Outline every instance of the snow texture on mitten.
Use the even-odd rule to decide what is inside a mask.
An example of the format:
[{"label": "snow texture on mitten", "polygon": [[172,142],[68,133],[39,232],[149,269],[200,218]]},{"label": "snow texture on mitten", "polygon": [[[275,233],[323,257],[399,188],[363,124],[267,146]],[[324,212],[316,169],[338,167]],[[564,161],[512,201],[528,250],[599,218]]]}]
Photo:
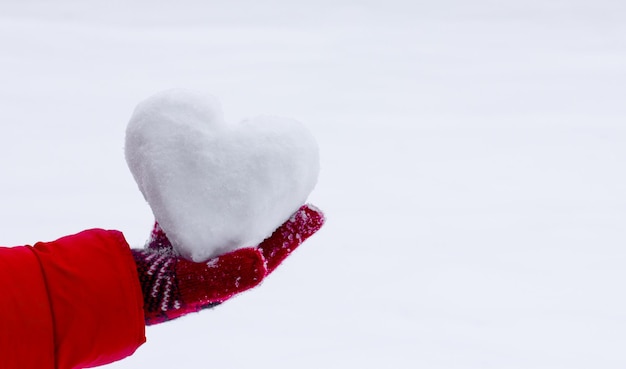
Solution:
[{"label": "snow texture on mitten", "polygon": [[302,243],[321,228],[325,221],[324,213],[313,205],[307,204],[300,207],[289,219],[273,232],[271,236],[264,240],[258,247],[265,257],[268,274],[272,272]]},{"label": "snow texture on mitten", "polygon": [[174,319],[190,313],[215,306],[239,293],[258,285],[267,273],[263,256],[260,251],[254,248],[240,249],[202,263],[198,263],[184,259],[175,254],[168,239],[158,225],[156,225],[144,250],[131,250],[136,263],[144,300],[144,313],[146,325],[153,325]]}]

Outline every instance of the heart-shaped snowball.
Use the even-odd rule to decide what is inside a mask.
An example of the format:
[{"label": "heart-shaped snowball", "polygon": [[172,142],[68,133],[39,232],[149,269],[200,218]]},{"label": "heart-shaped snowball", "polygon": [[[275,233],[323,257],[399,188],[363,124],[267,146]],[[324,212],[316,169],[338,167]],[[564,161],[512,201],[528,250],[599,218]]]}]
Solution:
[{"label": "heart-shaped snowball", "polygon": [[199,262],[238,248],[257,245],[293,214],[304,203],[316,184],[319,171],[319,155],[317,143],[305,126],[295,120],[273,117],[260,117],[233,124],[225,123],[218,103],[213,97],[186,90],[175,89],[159,93],[140,103],[136,108],[127,127],[125,148],[126,160],[140,190],[149,204],[157,220],[177,251],[184,257]]}]

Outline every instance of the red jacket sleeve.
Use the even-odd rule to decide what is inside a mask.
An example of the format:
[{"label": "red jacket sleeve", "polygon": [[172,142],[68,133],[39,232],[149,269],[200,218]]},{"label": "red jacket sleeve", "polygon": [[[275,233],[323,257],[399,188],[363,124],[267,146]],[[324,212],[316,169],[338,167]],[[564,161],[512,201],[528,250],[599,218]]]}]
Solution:
[{"label": "red jacket sleeve", "polygon": [[106,364],[123,358],[133,353],[145,340],[145,330],[143,308],[143,299],[134,261],[127,244],[120,232],[94,229],[47,243],[38,243],[33,247],[0,248],[0,369],[73,369],[91,367]]}]

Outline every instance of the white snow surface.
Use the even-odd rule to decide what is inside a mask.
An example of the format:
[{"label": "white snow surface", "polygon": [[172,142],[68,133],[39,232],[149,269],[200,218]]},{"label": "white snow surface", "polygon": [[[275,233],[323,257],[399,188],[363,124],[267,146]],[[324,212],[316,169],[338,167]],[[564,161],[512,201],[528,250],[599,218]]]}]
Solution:
[{"label": "white snow surface", "polygon": [[220,96],[228,123],[268,112],[297,118],[309,128],[319,143],[321,172],[309,201],[326,212],[328,222],[258,287],[211,310],[147,329],[148,341],[133,356],[105,368],[202,368],[335,369],[342,368],[449,369],[584,368],[623,369],[626,365],[626,190],[626,21],[626,2],[613,0],[437,1],[270,0],[266,1],[132,1],[8,0],[0,2],[0,164],[0,221],[3,244],[15,245],[53,239],[94,226],[122,230],[132,247],[142,247],[154,219],[125,163],[123,146],[126,123],[138,101],[168,87],[183,87]]},{"label": "white snow surface", "polygon": [[266,238],[304,203],[316,184],[319,171],[319,152],[316,140],[303,124],[292,119],[267,116],[248,119],[238,124],[228,124],[224,121],[218,101],[212,96],[185,89],[170,89],[153,95],[138,105],[127,126],[125,152],[128,165],[142,193],[153,211],[157,220],[177,251],[186,258],[200,262],[238,248],[254,246]]}]

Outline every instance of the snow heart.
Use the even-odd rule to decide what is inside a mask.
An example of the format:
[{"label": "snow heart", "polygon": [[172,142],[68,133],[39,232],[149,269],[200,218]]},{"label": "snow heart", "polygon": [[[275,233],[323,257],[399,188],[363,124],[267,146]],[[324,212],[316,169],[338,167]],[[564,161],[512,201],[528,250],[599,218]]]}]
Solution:
[{"label": "snow heart", "polygon": [[136,108],[127,127],[125,150],[126,160],[140,190],[149,204],[157,220],[178,252],[186,258],[199,262],[238,248],[257,245],[293,214],[304,203],[316,184],[319,170],[319,156],[317,143],[309,131],[299,122],[289,119],[273,117],[262,117],[246,120],[238,124],[225,124],[218,102],[212,97],[190,91],[177,89],[161,92],[140,103]]}]

